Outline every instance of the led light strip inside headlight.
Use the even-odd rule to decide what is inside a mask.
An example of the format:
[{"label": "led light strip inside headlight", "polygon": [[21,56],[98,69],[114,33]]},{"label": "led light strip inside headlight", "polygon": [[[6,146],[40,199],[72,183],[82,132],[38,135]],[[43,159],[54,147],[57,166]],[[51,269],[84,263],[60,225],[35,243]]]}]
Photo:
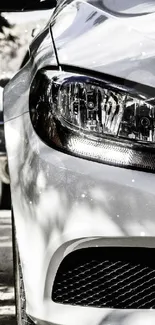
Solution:
[{"label": "led light strip inside headlight", "polygon": [[108,81],[71,73],[42,70],[37,73],[31,87],[30,98],[30,114],[33,125],[37,133],[48,145],[77,156],[109,164],[152,171],[155,171],[155,108],[154,89],[140,85],[135,85],[131,82],[126,86],[120,83],[120,78],[118,85],[116,82]]}]

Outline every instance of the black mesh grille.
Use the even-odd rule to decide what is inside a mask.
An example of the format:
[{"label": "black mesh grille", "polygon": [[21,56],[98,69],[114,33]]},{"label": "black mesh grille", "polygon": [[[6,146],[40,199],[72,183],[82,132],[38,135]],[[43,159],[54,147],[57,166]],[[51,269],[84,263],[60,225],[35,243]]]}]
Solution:
[{"label": "black mesh grille", "polygon": [[83,249],[70,253],[61,263],[55,279],[52,294],[52,298],[55,303],[86,306],[131,309],[141,309],[155,308],[155,262],[154,249],[140,248],[103,248],[91,248]]}]

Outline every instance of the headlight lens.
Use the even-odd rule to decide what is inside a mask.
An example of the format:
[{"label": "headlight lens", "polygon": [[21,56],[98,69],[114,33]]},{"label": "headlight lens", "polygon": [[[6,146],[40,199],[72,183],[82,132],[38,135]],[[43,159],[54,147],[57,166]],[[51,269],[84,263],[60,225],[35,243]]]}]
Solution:
[{"label": "headlight lens", "polygon": [[118,83],[107,80],[102,80],[72,73],[47,71],[42,69],[36,76],[31,87],[30,98],[30,113],[33,125],[39,136],[49,145],[55,146],[62,150],[79,156],[85,158],[93,159],[98,161],[121,166],[131,167],[153,171],[155,168],[155,108],[154,89],[140,85],[132,85],[130,81],[130,86],[121,84],[120,79]]}]

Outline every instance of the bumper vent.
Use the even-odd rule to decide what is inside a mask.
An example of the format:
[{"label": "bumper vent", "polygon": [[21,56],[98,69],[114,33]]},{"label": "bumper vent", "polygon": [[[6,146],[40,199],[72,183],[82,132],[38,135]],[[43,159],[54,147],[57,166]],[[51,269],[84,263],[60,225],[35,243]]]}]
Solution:
[{"label": "bumper vent", "polygon": [[81,249],[73,252],[68,255],[64,259],[60,265],[54,282],[52,294],[52,300],[56,303],[104,308],[133,309],[144,309],[155,308],[155,250],[147,248],[133,248],[102,247],[98,248],[91,248]]}]

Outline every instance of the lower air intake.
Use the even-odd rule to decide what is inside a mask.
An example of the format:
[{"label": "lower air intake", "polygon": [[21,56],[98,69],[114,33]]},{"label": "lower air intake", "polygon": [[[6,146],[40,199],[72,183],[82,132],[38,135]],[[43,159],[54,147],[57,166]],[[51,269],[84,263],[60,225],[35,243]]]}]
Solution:
[{"label": "lower air intake", "polygon": [[68,255],[64,259],[60,265],[54,282],[52,294],[52,300],[56,303],[103,308],[134,309],[146,309],[155,308],[155,250],[147,248],[134,248],[103,247],[99,248],[91,248],[81,249],[73,252]]}]

